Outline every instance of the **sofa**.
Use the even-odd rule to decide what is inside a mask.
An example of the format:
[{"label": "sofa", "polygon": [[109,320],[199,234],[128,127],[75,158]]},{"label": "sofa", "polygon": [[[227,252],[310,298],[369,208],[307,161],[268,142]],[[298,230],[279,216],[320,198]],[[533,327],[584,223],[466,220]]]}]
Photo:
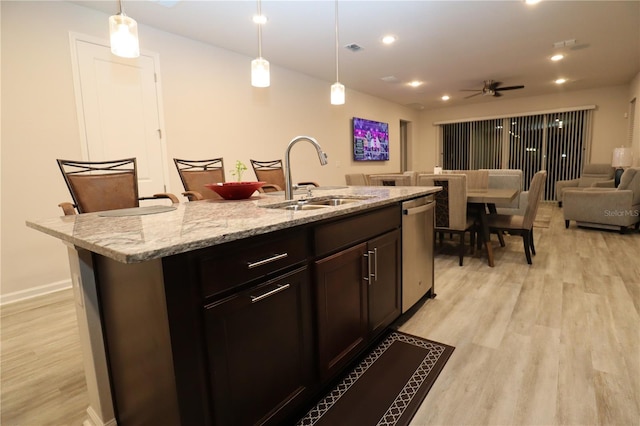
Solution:
[{"label": "sofa", "polygon": [[584,166],[582,174],[578,179],[556,181],[555,192],[555,196],[559,206],[563,207],[563,197],[564,191],[570,188],[574,190],[583,190],[590,187],[614,187],[614,175],[615,169],[609,164],[589,164]]},{"label": "sofa", "polygon": [[565,189],[563,197],[563,211],[566,229],[570,227],[570,221],[575,221],[578,226],[602,228],[618,230],[623,233],[633,226],[637,229],[640,227],[640,167],[626,169],[622,175],[619,186],[615,188],[592,187],[579,189],[575,188]]}]

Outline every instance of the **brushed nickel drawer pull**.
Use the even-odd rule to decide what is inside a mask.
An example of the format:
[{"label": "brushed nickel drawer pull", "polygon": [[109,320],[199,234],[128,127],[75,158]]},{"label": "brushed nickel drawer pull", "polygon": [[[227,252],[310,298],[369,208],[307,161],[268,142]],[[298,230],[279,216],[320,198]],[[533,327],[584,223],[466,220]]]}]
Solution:
[{"label": "brushed nickel drawer pull", "polygon": [[369,251],[363,255],[367,258],[367,276],[363,278],[366,282],[367,280],[370,286],[371,283],[371,278],[372,274],[371,269],[371,254],[374,252]]},{"label": "brushed nickel drawer pull", "polygon": [[288,258],[288,253],[281,253],[283,254],[278,254],[273,256],[269,258],[254,262],[251,262],[247,265],[249,269],[252,269],[256,267],[262,266],[269,263],[286,258],[287,256]]},{"label": "brushed nickel drawer pull", "polygon": [[259,296],[250,296],[251,300],[251,303],[255,303],[287,289],[290,287],[290,284],[279,284],[276,288],[270,291]]}]

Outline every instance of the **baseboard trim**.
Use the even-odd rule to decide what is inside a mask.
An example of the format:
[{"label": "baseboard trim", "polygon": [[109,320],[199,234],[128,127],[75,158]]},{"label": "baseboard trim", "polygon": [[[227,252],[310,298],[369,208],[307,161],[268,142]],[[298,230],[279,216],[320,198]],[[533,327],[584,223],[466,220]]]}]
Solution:
[{"label": "baseboard trim", "polygon": [[88,418],[83,422],[83,426],[117,426],[117,423],[115,419],[110,419],[105,423],[90,405],[87,409]]},{"label": "baseboard trim", "polygon": [[72,288],[71,279],[67,279],[56,282],[11,293],[0,295],[0,306],[21,301],[56,292]]}]

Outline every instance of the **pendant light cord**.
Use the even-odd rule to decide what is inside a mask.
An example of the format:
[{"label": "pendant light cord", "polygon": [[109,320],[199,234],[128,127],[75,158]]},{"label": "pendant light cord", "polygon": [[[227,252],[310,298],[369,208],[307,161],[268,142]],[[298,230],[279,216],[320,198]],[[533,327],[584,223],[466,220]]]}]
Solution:
[{"label": "pendant light cord", "polygon": [[125,15],[124,14],[122,3],[122,0],[118,0],[119,9],[119,13],[117,14],[121,15]]},{"label": "pendant light cord", "polygon": [[338,22],[338,0],[336,0],[335,3],[335,45],[336,67],[336,82],[339,82],[339,67],[338,52],[339,46],[338,48],[339,43]]},{"label": "pendant light cord", "polygon": [[[262,23],[258,23],[258,34],[259,54],[259,58],[262,58],[262,41],[261,43],[262,35],[262,30],[261,32],[262,27]],[[258,17],[262,18],[261,7],[261,1],[257,0],[257,5]]]}]

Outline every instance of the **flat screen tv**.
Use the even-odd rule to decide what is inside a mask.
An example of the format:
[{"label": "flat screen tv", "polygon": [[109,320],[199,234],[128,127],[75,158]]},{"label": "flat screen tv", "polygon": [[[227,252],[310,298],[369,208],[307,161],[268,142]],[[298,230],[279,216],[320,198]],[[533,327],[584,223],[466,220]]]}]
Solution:
[{"label": "flat screen tv", "polygon": [[381,122],[360,118],[354,117],[352,126],[353,130],[353,157],[355,161],[385,161],[389,160],[389,127],[388,123]]}]

